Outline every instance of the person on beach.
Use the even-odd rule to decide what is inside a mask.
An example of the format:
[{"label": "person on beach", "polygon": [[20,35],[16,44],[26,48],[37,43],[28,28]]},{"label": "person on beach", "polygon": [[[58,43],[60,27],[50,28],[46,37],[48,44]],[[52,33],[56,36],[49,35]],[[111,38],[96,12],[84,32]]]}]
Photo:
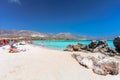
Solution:
[{"label": "person on beach", "polygon": [[10,39],[9,44],[11,46],[14,44],[12,39],[11,41]]},{"label": "person on beach", "polygon": [[12,44],[9,50],[10,53],[17,53],[21,51],[14,46]]}]

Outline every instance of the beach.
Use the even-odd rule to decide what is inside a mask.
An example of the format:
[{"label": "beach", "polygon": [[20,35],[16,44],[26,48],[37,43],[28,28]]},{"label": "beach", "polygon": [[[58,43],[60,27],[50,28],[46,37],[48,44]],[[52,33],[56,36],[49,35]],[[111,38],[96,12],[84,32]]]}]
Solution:
[{"label": "beach", "polygon": [[[93,73],[93,71],[89,69],[87,69],[79,64],[71,55],[73,54],[73,52],[69,52],[57,50],[41,47],[36,46],[34,45],[30,45],[28,44],[24,46],[28,49],[28,50],[24,52],[16,53],[10,53],[3,51],[0,50],[0,80],[119,80],[120,78],[120,74],[115,76],[111,75],[104,76]],[[86,55],[88,53],[79,52],[82,54]]]}]

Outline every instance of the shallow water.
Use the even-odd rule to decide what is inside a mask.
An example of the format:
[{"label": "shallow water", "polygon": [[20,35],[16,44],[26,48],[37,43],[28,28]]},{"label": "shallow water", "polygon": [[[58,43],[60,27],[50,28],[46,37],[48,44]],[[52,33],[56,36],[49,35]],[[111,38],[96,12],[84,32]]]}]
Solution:
[{"label": "shallow water", "polygon": [[[33,41],[33,44],[40,46],[42,46],[50,48],[58,49],[62,50],[66,48],[68,45],[77,44],[79,42],[82,44],[86,44],[86,45],[90,44],[92,40],[39,40],[37,41]],[[107,42],[109,46],[109,47],[114,48],[113,40],[108,40]]]}]

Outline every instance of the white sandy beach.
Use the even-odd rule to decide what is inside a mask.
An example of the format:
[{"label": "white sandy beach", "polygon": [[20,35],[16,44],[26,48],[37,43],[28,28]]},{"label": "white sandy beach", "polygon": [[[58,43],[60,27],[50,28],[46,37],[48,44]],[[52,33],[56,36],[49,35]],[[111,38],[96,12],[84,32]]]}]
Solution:
[{"label": "white sandy beach", "polygon": [[[25,51],[27,52],[15,53],[9,53],[5,51],[0,50],[0,80],[120,80],[120,74],[116,76],[110,75],[104,76],[95,74],[92,70],[88,69],[87,69],[83,67],[71,56],[72,52],[68,52],[56,50],[50,49],[45,48],[31,45],[26,45],[26,46],[29,50]],[[80,53],[83,54],[85,55],[85,53]]]}]

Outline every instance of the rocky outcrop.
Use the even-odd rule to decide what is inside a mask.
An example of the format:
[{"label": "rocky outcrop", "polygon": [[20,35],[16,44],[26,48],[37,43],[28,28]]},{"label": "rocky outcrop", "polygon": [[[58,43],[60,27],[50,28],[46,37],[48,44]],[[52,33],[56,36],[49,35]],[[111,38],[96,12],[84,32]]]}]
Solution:
[{"label": "rocky outcrop", "polygon": [[116,51],[120,53],[120,36],[116,38],[115,38],[113,42],[115,47]]},{"label": "rocky outcrop", "polygon": [[101,40],[97,42],[98,41],[93,40],[95,41],[93,41],[88,45],[86,45],[79,43],[76,45],[72,45],[72,47],[69,47],[69,46],[64,50],[67,51],[72,51],[70,50],[77,51],[84,51],[82,50],[86,51],[93,52],[91,53],[100,52],[110,56],[115,56],[113,55],[117,54],[116,50],[109,47],[106,41],[105,40]]},{"label": "rocky outcrop", "polygon": [[108,46],[107,42],[103,40],[97,42],[96,41],[92,41],[89,45],[89,48],[91,52],[103,52],[101,53],[106,52],[107,52]]},{"label": "rocky outcrop", "polygon": [[114,60],[116,59],[106,57],[106,58],[103,59],[98,61],[98,63],[97,61],[95,65],[94,63],[93,72],[94,72],[101,75],[108,75],[106,74],[117,75],[119,72],[119,65],[118,61]]},{"label": "rocky outcrop", "polygon": [[105,56],[104,54],[99,53],[97,54],[95,55],[97,56],[90,56],[84,57],[79,54],[74,54],[74,58],[78,61],[78,63],[85,67],[89,69],[92,69],[94,73],[101,75],[109,75],[107,74],[115,75],[119,74],[119,63],[116,59]]}]

